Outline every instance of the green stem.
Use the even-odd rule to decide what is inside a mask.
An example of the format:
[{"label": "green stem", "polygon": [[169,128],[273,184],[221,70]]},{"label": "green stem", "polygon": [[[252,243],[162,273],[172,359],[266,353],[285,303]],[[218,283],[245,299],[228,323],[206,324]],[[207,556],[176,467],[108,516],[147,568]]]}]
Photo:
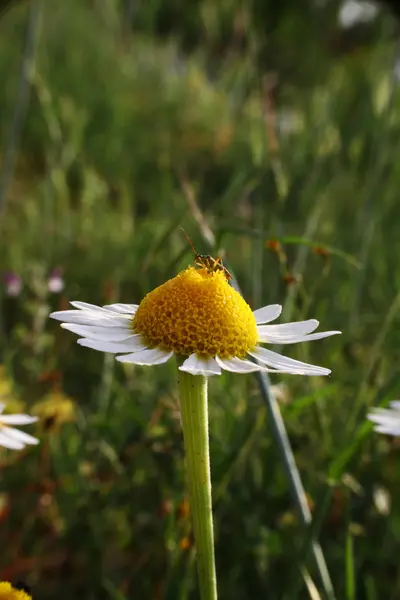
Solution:
[{"label": "green stem", "polygon": [[181,419],[183,431],[190,502],[190,508],[193,526],[196,549],[197,565],[201,600],[217,600],[217,590],[215,565],[211,489],[210,461],[208,431],[208,411],[207,378],[202,376],[194,376],[180,371],[179,380]]}]

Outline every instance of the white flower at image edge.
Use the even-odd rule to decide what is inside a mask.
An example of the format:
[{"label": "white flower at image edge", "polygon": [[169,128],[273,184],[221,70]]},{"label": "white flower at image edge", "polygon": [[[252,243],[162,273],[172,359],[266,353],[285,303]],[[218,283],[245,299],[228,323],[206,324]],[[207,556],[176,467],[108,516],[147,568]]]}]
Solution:
[{"label": "white flower at image edge", "polygon": [[[174,355],[185,358],[179,369],[195,375],[220,375],[223,370],[239,373],[259,371],[317,376],[329,375],[331,371],[326,368],[312,365],[283,356],[260,345],[265,343],[282,345],[317,340],[341,333],[340,331],[314,332],[320,323],[314,319],[277,325],[265,325],[279,317],[282,309],[281,305],[271,305],[252,311],[241,295],[230,286],[222,272],[214,272],[190,267],[145,296],[140,305],[130,304],[112,304],[101,307],[83,302],[70,302],[75,309],[51,313],[51,317],[62,322],[62,327],[80,336],[78,344],[98,351],[117,354],[117,361],[139,365],[155,365],[167,362]],[[246,355],[256,359],[258,364],[246,359]]]},{"label": "white flower at image edge", "polygon": [[6,404],[0,403],[0,446],[14,450],[22,450],[27,445],[35,445],[39,443],[38,439],[13,427],[9,427],[9,425],[26,425],[38,421],[37,417],[34,417],[23,414],[7,415],[2,415]]},{"label": "white flower at image edge", "polygon": [[400,436],[400,400],[390,402],[390,408],[374,408],[368,415],[368,419],[374,423],[374,429],[376,432],[395,436]]}]

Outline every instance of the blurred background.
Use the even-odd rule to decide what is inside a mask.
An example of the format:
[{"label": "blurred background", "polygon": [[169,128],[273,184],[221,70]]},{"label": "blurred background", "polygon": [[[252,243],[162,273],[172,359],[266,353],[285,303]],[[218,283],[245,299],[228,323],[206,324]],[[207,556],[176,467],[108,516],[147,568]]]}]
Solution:
[{"label": "blurred background", "polygon": [[[400,55],[397,5],[333,0],[170,0],[2,0],[0,8],[0,397],[10,411],[40,415],[39,423],[28,430],[42,439],[40,446],[17,453],[0,449],[0,578],[29,584],[35,599],[196,600],[198,596],[190,520],[185,485],[175,365],[125,369],[111,357],[77,346],[76,337],[48,320],[49,311],[67,308],[69,300],[138,303],[146,293],[191,263],[194,256],[179,226],[184,226],[200,253],[222,254],[253,309],[271,303],[284,304],[283,321],[318,317],[323,329],[342,329],[343,336],[284,349],[290,356],[332,368],[331,378],[281,377],[273,381],[338,600],[400,599],[400,470],[398,441],[374,434],[364,418],[369,406],[382,405],[399,395],[400,219]],[[300,524],[255,377],[226,374],[210,381],[210,425],[217,564],[221,600],[323,598],[304,576],[304,566],[319,589],[310,554],[310,541]]]}]

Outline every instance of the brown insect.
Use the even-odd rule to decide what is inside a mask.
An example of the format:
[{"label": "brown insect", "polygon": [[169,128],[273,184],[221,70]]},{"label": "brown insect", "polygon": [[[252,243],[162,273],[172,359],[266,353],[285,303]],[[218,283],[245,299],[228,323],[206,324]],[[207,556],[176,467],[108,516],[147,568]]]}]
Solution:
[{"label": "brown insect", "polygon": [[208,273],[212,273],[218,271],[222,271],[228,281],[233,278],[228,270],[223,264],[221,257],[215,258],[210,255],[202,255],[198,254],[191,240],[183,228],[181,228],[191,247],[194,253],[195,257],[194,263],[195,267],[202,268],[206,269]]}]

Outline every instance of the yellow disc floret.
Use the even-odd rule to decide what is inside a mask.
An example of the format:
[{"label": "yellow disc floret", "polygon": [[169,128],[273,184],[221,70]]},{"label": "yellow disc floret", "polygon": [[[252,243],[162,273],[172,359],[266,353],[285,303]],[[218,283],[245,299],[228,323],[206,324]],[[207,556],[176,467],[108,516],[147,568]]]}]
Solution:
[{"label": "yellow disc floret", "polygon": [[146,295],[134,316],[133,327],[136,333],[140,333],[151,347],[160,347],[183,356],[188,356],[195,352],[198,356],[213,357],[217,355],[222,358],[235,357],[243,357],[256,345],[258,337],[255,319],[249,306],[238,292],[231,287],[222,271],[211,272],[206,269],[197,269],[190,267],[175,277]]},{"label": "yellow disc floret", "polygon": [[29,596],[26,592],[13,588],[9,582],[0,582],[0,600],[31,600],[31,596]]}]

